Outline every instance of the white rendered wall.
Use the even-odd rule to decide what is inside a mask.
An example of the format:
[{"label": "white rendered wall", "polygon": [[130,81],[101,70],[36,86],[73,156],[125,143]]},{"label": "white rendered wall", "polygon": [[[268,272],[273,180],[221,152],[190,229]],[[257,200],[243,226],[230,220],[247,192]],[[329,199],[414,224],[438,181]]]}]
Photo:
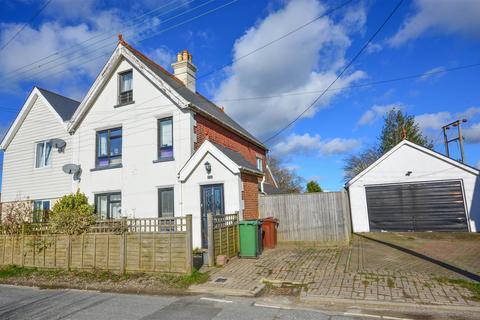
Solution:
[{"label": "white rendered wall", "polygon": [[[237,212],[240,214],[240,219],[242,219],[243,205],[243,201],[241,198],[241,194],[243,187],[240,176],[233,173],[208,152],[199,163],[191,174],[181,186],[182,209],[185,214],[192,214],[193,234],[193,248],[201,247],[201,186],[213,184],[223,184],[224,188],[224,198],[225,214],[231,214]],[[204,165],[208,161],[211,165],[211,178],[208,177]]]},{"label": "white rendered wall", "polygon": [[[467,215],[470,219],[470,223],[471,231],[480,230],[480,190],[475,190],[480,187],[477,176],[438,158],[432,156],[408,145],[404,145],[373,168],[349,187],[349,192],[352,216],[353,232],[369,232],[369,224],[365,186],[379,184],[418,182],[430,182],[438,180],[461,180],[463,183]],[[413,171],[409,177],[405,175],[407,171]]]},{"label": "white rendered wall", "polygon": [[[122,215],[129,217],[158,217],[158,200],[157,189],[163,187],[174,187],[175,199],[175,216],[183,215],[180,200],[180,186],[177,180],[177,173],[193,153],[193,144],[192,140],[194,120],[190,111],[182,111],[162,94],[155,86],[127,61],[123,60],[100,94],[74,134],[75,146],[73,153],[73,162],[81,165],[82,169],[81,182],[74,183],[72,192],[78,189],[86,193],[92,203],[96,193],[122,191]],[[95,166],[95,142],[97,131],[116,127],[122,127],[122,168],[109,169],[97,171],[91,171]],[[174,161],[153,163],[157,158],[157,119],[173,116]],[[135,103],[115,108],[117,101],[118,72],[133,69],[133,99]]]}]

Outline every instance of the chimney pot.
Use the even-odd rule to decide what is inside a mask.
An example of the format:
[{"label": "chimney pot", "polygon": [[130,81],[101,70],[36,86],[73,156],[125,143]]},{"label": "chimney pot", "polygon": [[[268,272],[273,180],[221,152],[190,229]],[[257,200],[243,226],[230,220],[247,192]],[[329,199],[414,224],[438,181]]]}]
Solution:
[{"label": "chimney pot", "polygon": [[184,83],[187,88],[194,92],[196,91],[196,72],[197,70],[195,66],[192,62],[192,56],[190,52],[185,49],[177,54],[177,62],[173,63],[172,66],[175,76]]}]

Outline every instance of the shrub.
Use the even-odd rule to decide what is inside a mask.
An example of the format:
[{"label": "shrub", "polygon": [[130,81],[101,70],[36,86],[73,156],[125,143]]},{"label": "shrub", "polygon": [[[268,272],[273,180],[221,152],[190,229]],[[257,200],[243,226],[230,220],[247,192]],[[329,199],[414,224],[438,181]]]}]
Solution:
[{"label": "shrub", "polygon": [[87,231],[91,225],[95,223],[94,207],[88,203],[88,199],[86,195],[77,191],[77,193],[63,196],[52,208],[49,219],[49,228],[52,233],[61,233],[71,235],[76,235],[81,234]]},{"label": "shrub", "polygon": [[5,233],[11,235],[17,235],[22,233],[22,228],[25,223],[31,218],[32,214],[32,210],[31,203],[27,201],[18,201],[10,203],[4,204],[3,205],[2,228]]}]

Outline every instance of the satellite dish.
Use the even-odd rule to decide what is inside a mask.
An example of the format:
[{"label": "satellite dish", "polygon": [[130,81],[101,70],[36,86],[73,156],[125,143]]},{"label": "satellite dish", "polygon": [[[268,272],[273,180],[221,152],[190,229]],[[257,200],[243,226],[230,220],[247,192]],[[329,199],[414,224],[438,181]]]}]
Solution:
[{"label": "satellite dish", "polygon": [[61,139],[55,138],[56,139],[51,139],[50,142],[54,148],[59,149],[57,150],[61,151],[65,148],[66,144],[66,142],[65,141]]},{"label": "satellite dish", "polygon": [[62,169],[63,171],[68,174],[75,174],[79,172],[80,170],[80,166],[75,164],[67,164],[62,167]]}]

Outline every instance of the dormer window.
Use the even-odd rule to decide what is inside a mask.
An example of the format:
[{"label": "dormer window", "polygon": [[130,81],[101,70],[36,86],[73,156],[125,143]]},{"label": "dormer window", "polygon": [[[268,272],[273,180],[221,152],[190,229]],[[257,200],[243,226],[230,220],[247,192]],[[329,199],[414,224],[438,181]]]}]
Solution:
[{"label": "dormer window", "polygon": [[133,88],[132,84],[133,78],[133,74],[132,70],[128,70],[130,71],[126,71],[119,74],[119,99],[118,103],[119,105],[131,103],[133,102]]},{"label": "dormer window", "polygon": [[259,171],[263,172],[263,160],[262,158],[257,156],[256,158],[257,168]]}]

